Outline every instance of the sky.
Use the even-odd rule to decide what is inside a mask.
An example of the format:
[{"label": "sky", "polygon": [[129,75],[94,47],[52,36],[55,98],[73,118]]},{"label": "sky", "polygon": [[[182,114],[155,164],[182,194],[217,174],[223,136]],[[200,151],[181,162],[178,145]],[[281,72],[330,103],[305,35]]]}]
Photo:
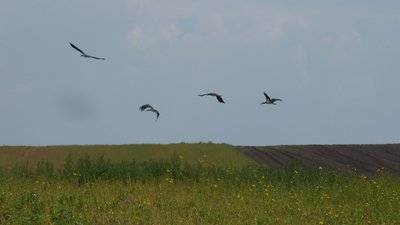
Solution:
[{"label": "sky", "polygon": [[[210,142],[240,145],[337,144],[372,144],[400,142],[400,2],[392,0],[380,1],[333,1],[311,0],[302,1],[286,0],[267,1],[257,0],[169,0],[75,0],[65,1],[43,0],[0,0],[0,145],[23,145],[118,144],[153,143],[157,144]],[[84,58],[68,45],[70,41],[90,55],[105,57],[104,61]],[[284,99],[275,105],[261,105],[264,90],[272,97]],[[156,122],[154,112],[139,112],[139,107],[148,102],[162,114]],[[216,92],[222,95],[226,104],[218,103],[214,97],[198,97],[198,93]]]}]

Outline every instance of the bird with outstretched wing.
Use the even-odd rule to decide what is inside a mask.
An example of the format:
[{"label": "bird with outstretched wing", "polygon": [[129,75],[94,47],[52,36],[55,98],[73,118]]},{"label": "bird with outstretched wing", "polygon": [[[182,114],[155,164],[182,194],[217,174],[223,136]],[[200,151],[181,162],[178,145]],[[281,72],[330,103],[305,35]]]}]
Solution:
[{"label": "bird with outstretched wing", "polygon": [[282,101],[282,99],[275,98],[271,98],[266,94],[268,93],[264,92],[264,95],[266,99],[265,101],[260,104],[274,104],[275,106],[275,102],[278,101]]},{"label": "bird with outstretched wing", "polygon": [[150,111],[156,113],[156,119],[157,121],[160,114],[159,111],[155,109],[149,104],[144,104],[146,105],[141,105],[143,106],[139,107],[140,111],[145,111],[143,110]]},{"label": "bird with outstretched wing", "polygon": [[198,96],[213,96],[217,98],[218,102],[223,103],[225,103],[223,99],[222,100],[222,96],[216,93],[207,93],[203,94],[199,94]]},{"label": "bird with outstretched wing", "polygon": [[80,49],[76,46],[70,42],[69,43],[71,46],[73,48],[79,52],[81,53],[81,57],[87,58],[91,58],[99,60],[105,60],[105,58],[101,58],[89,55],[85,53]]}]

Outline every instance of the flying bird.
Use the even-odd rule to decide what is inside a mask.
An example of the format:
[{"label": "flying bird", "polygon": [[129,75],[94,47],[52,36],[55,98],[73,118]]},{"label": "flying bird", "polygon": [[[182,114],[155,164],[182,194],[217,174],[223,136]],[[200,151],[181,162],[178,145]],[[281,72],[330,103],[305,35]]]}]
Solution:
[{"label": "flying bird", "polygon": [[149,104],[144,104],[146,105],[142,105],[139,109],[141,110],[139,111],[145,111],[143,110],[150,111],[156,113],[157,117],[156,119],[157,121],[160,114],[160,113]]},{"label": "flying bird", "polygon": [[218,102],[223,103],[225,103],[223,99],[222,100],[222,96],[216,93],[208,93],[204,94],[200,94],[197,96],[213,96],[217,98]]},{"label": "flying bird", "polygon": [[264,91],[264,95],[266,98],[265,102],[260,103],[263,104],[271,104],[275,105],[274,101],[275,102],[278,101],[282,101],[282,99],[273,98],[271,99]]},{"label": "flying bird", "polygon": [[90,58],[96,59],[99,60],[105,60],[105,58],[99,58],[94,56],[88,55],[85,53],[80,49],[70,42],[69,44],[70,44],[72,48],[73,48],[79,52],[81,53],[81,57]]}]

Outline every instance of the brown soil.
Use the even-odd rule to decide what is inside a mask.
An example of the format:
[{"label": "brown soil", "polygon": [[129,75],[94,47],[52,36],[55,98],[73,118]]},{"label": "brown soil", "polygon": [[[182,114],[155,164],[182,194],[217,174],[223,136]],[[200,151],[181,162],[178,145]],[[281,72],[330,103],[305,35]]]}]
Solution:
[{"label": "brown soil", "polygon": [[326,168],[351,169],[356,170],[367,175],[372,175],[376,173],[379,168],[400,176],[400,144],[384,144],[382,145],[305,145],[283,146],[267,146],[263,147],[241,146],[238,147],[240,151],[254,160],[258,163],[268,168],[281,168],[290,163],[299,161],[307,165],[316,164],[320,165]]}]

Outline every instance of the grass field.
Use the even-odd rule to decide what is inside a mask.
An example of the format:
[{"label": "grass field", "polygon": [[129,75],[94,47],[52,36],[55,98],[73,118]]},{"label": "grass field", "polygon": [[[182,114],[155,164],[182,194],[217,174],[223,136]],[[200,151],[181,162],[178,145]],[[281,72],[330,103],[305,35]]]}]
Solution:
[{"label": "grass field", "polygon": [[[226,224],[400,224],[400,179],[380,170],[375,177],[368,177],[354,173],[347,173],[326,169],[322,167],[304,167],[300,165],[289,165],[282,170],[267,170],[243,159],[243,164],[218,164],[195,160],[187,163],[184,156],[172,151],[171,155],[149,160],[143,158],[139,161],[118,161],[114,158],[110,161],[92,156],[84,156],[68,159],[61,163],[66,168],[58,169],[51,163],[40,163],[38,169],[24,163],[0,170],[0,224]],[[212,146],[204,145],[211,149],[225,148],[234,151],[230,146],[220,145]],[[202,156],[204,150],[200,153],[192,154]],[[208,155],[204,158],[212,158]]]},{"label": "grass field", "polygon": [[70,153],[74,159],[82,158],[85,155],[96,157],[102,156],[106,159],[114,162],[124,160],[134,160],[139,161],[169,159],[175,153],[181,155],[186,162],[191,163],[201,161],[207,164],[215,164],[222,167],[232,164],[239,167],[249,164],[254,162],[241,154],[232,146],[224,144],[173,144],[165,145],[147,144],[125,145],[90,145],[68,146],[52,146],[42,147],[20,146],[0,146],[0,168],[10,168],[14,166],[16,162],[27,162],[32,166],[36,166],[38,162],[46,160],[50,162],[57,168],[63,168],[66,158]]}]

